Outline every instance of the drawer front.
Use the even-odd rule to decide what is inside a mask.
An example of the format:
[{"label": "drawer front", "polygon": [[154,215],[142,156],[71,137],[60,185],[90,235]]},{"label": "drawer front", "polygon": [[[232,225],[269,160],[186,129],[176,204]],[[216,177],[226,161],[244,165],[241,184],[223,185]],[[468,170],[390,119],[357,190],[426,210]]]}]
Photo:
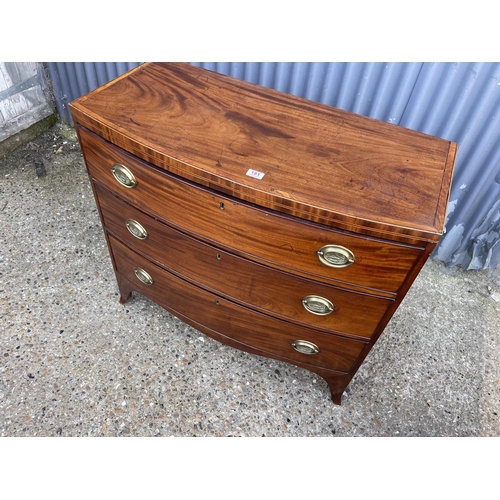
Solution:
[{"label": "drawer front", "polygon": [[[79,135],[90,175],[97,181],[117,193],[121,197],[145,211],[218,246],[222,245],[229,250],[270,265],[308,274],[323,281],[338,281],[396,293],[421,252],[421,248],[354,235],[258,208],[252,205],[230,198],[175,177],[136,158],[83,129],[79,128]],[[125,187],[117,181],[112,172],[114,164],[124,165],[134,177],[133,188]],[[323,261],[317,253],[322,250]],[[352,255],[353,263],[348,262]]]},{"label": "drawer front", "polygon": [[[105,226],[110,232],[157,264],[205,288],[273,315],[319,329],[344,333],[369,339],[388,308],[392,300],[346,290],[337,287],[316,282],[252,262],[192,238],[154,219],[120,200],[99,186],[95,186]],[[323,309],[330,302],[333,307],[333,312]],[[303,300],[312,295],[312,299]]]},{"label": "drawer front", "polygon": [[[242,344],[242,349],[246,346],[257,349],[271,355],[277,355],[289,361],[296,361],[346,373],[350,370],[366,344],[357,341],[326,334],[285,322],[251,310],[199,288],[167,272],[131,250],[111,236],[110,243],[118,273],[125,277],[134,285],[134,289],[151,299],[182,319],[189,319],[197,324]],[[151,278],[153,284],[146,284],[137,277],[136,272],[145,280]],[[319,349],[317,353],[308,354],[313,351],[315,345]],[[299,342],[294,349],[293,342]]]}]

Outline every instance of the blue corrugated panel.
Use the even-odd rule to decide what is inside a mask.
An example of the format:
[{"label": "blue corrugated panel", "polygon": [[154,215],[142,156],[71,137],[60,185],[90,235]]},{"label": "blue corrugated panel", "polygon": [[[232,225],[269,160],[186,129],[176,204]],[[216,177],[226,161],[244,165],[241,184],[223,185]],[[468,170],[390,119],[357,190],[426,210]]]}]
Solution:
[{"label": "blue corrugated panel", "polygon": [[[497,267],[500,257],[500,138],[500,63],[395,63],[257,62],[204,62],[191,64],[343,109],[457,142],[459,148],[450,201],[446,232],[433,255],[448,264],[473,269]],[[63,119],[70,121],[67,103],[132,68],[140,63],[46,63],[53,83],[58,112]]]},{"label": "blue corrugated panel", "polygon": [[440,242],[434,256],[450,265],[458,265],[470,269],[495,268],[500,260],[500,187],[499,181],[500,151],[500,63],[425,63],[401,123],[406,127],[455,141],[459,147],[449,207],[445,236]]}]

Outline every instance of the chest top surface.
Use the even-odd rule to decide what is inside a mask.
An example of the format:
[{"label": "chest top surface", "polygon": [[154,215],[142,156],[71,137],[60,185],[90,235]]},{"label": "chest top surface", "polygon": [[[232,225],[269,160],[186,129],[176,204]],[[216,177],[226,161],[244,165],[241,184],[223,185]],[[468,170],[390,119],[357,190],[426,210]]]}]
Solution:
[{"label": "chest top surface", "polygon": [[456,152],[455,143],[266,88],[182,63],[146,63],[70,104],[74,118],[78,123],[132,154],[170,172],[238,198],[305,219],[359,232],[366,228],[381,235],[437,241],[443,230]]}]

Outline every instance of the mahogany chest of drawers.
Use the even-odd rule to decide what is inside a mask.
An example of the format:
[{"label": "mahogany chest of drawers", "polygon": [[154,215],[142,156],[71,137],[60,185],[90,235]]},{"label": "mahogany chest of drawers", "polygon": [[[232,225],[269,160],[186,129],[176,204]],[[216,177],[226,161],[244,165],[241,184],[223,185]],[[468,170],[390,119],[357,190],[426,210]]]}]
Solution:
[{"label": "mahogany chest of drawers", "polygon": [[327,381],[334,402],[340,404],[342,393],[384,329],[442,234],[456,152],[454,143],[180,63],[146,63],[73,102],[70,107],[99,210],[123,304],[133,291],[143,294],[201,332],[237,349],[291,363],[315,372]]}]

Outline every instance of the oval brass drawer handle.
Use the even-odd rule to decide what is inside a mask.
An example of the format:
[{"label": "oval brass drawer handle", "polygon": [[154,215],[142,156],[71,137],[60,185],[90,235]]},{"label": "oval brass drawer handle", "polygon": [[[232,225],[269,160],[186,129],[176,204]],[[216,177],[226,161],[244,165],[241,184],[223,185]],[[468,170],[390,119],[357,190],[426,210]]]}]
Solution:
[{"label": "oval brass drawer handle", "polygon": [[313,343],[303,340],[296,340],[292,342],[291,343],[292,347],[297,351],[303,354],[313,355],[318,353],[319,349],[317,345]]},{"label": "oval brass drawer handle", "polygon": [[313,295],[309,295],[302,299],[302,303],[305,309],[309,312],[313,314],[318,315],[325,316],[332,313],[335,309],[333,303],[329,300],[323,297]]},{"label": "oval brass drawer handle", "polygon": [[134,273],[138,280],[147,285],[151,285],[153,284],[153,280],[152,278],[144,269],[140,268],[135,268]]},{"label": "oval brass drawer handle", "polygon": [[123,186],[130,189],[135,188],[137,184],[137,182],[133,174],[128,168],[121,164],[115,163],[111,169],[111,171],[116,180]]},{"label": "oval brass drawer handle", "polygon": [[148,236],[148,234],[146,230],[140,223],[133,219],[127,219],[126,222],[126,226],[128,230],[132,235],[138,239],[143,240],[145,240]]},{"label": "oval brass drawer handle", "polygon": [[338,245],[325,245],[318,250],[317,253],[319,260],[325,265],[330,267],[339,268],[344,268],[349,266],[354,263],[355,259],[353,252],[346,248]]}]

